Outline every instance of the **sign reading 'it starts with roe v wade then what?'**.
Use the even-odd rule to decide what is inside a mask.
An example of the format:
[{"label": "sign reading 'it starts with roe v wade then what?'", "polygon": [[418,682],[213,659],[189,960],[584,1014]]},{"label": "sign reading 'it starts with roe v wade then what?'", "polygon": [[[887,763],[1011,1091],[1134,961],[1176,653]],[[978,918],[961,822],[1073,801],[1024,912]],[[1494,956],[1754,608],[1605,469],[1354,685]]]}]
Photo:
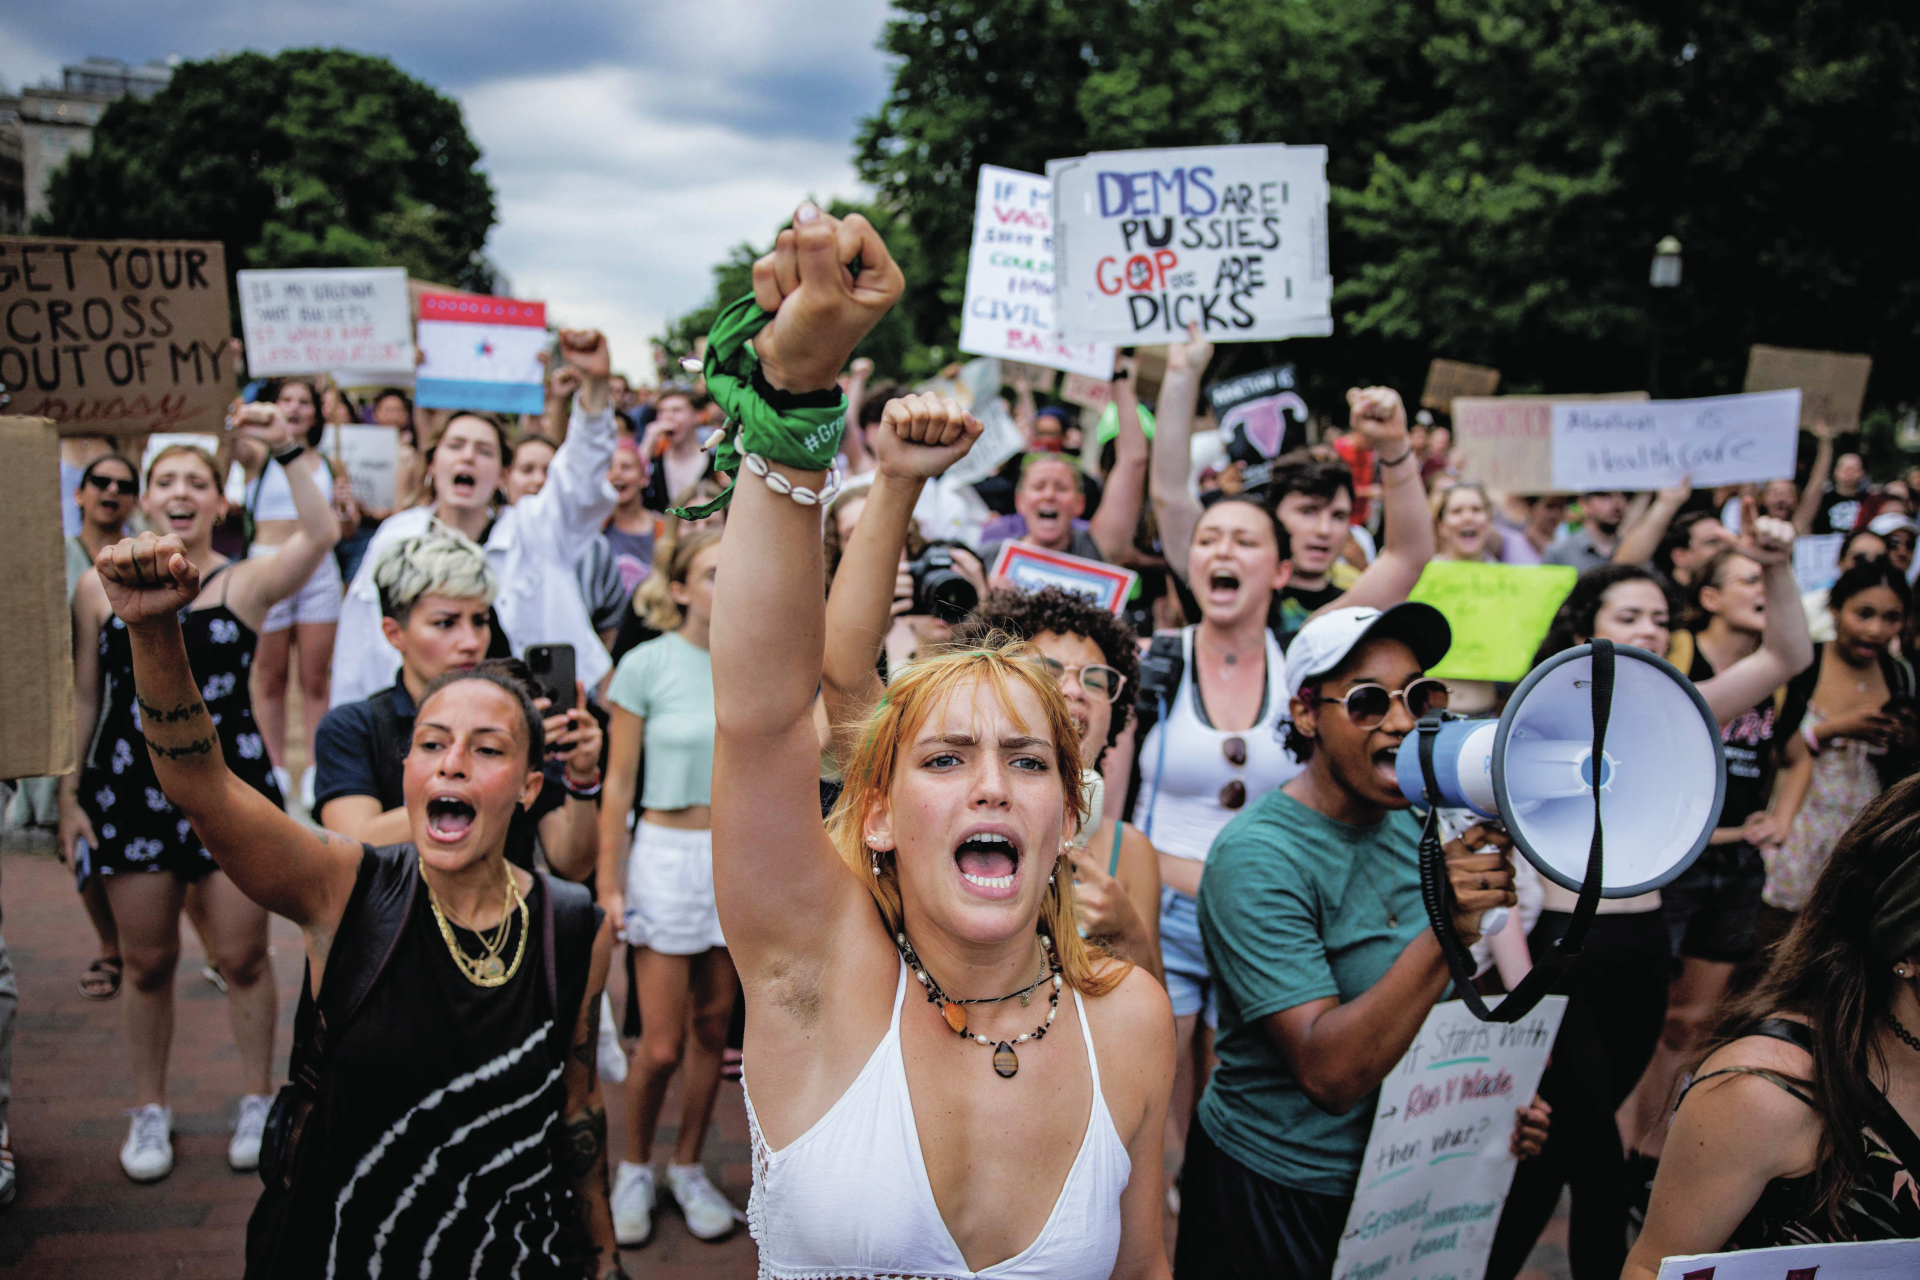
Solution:
[{"label": "sign reading 'it starts with roe v wade then what?'", "polygon": [[1551,422],[1553,488],[1564,491],[1647,490],[1672,486],[1687,477],[1696,489],[1794,476],[1801,395],[1796,389],[1675,401],[1554,403]]},{"label": "sign reading 'it starts with roe v wade then what?'", "polygon": [[1326,147],[1267,144],[1098,153],[1048,162],[1055,219],[1055,318],[1064,339],[1131,345],[1183,340],[1191,323],[1212,341],[1256,341],[1331,334],[1331,277],[1328,265]]},{"label": "sign reading 'it starts with roe v wade then what?'", "polygon": [[1055,333],[1052,186],[1045,177],[989,165],[980,166],[973,240],[969,256],[960,349],[968,353],[1045,366],[1106,380],[1113,374],[1114,350],[1111,343],[1062,341]]},{"label": "sign reading 'it starts with roe v wade then what?'", "polygon": [[1509,1147],[1518,1110],[1533,1099],[1567,1003],[1565,996],[1550,996],[1512,1025],[1478,1021],[1460,1000],[1440,1003],[1429,1014],[1411,1047],[1382,1083],[1356,1192],[1340,1240],[1332,1280],[1481,1280],[1518,1161]]}]

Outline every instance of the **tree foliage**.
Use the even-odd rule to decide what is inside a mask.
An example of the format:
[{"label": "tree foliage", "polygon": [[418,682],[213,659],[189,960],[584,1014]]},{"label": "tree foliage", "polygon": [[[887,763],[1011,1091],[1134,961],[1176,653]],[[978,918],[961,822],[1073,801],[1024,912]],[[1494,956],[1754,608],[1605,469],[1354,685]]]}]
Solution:
[{"label": "tree foliage", "polygon": [[270,56],[248,53],[182,65],[166,88],[149,100],[123,97],[104,112],[88,154],[74,156],[52,176],[48,213],[35,224],[38,233],[102,238],[145,237],[222,240],[230,268],[400,265],[423,278],[487,291],[494,275],[481,250],[496,213],[493,194],[458,104],[380,58],[335,49],[301,49]]},{"label": "tree foliage", "polygon": [[[916,229],[928,260],[912,316],[920,341],[952,340],[978,166],[986,162],[1041,173],[1047,159],[1101,149],[1253,142],[1325,143],[1329,149],[1336,336],[1222,349],[1222,370],[1296,359],[1318,404],[1360,379],[1417,388],[1432,355],[1500,366],[1507,389],[1602,390],[1645,387],[1656,300],[1665,304],[1661,394],[1737,391],[1751,342],[1868,352],[1875,357],[1870,405],[1920,399],[1920,247],[1896,180],[1920,164],[1920,10],[1885,0],[1016,0],[897,0],[881,43],[897,60],[891,92],[858,138],[861,173]],[[1671,232],[1685,244],[1685,285],[1657,300],[1646,278],[1654,241]]]}]

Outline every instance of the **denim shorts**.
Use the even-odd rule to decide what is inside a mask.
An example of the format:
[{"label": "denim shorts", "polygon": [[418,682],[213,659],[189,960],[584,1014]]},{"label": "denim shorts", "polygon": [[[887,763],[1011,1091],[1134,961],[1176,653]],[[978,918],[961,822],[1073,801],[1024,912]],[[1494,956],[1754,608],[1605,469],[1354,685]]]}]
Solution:
[{"label": "denim shorts", "polygon": [[1176,1018],[1208,1011],[1209,1026],[1213,1023],[1212,1000],[1212,980],[1198,926],[1196,899],[1163,886],[1159,922],[1162,956],[1167,988]]},{"label": "denim shorts", "polygon": [[1669,936],[1671,954],[1676,966],[1683,957],[1736,964],[1746,960],[1754,950],[1756,922],[1765,880],[1765,867],[1758,849],[1744,841],[1707,847],[1685,873],[1661,889],[1662,909]]}]

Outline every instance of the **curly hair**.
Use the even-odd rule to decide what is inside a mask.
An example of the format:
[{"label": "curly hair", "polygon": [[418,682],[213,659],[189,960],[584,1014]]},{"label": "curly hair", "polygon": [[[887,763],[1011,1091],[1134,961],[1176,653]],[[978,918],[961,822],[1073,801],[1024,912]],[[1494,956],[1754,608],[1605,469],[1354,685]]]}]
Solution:
[{"label": "curly hair", "polygon": [[[1036,591],[1004,589],[991,592],[955,637],[957,645],[977,644],[996,631],[1029,641],[1047,632],[1085,637],[1100,649],[1105,662],[1120,672],[1125,682],[1123,690],[1138,687],[1138,648],[1135,634],[1128,622],[1084,597],[1052,586]],[[1125,727],[1132,708],[1130,696],[1116,700],[1105,746],[1111,747]]]}]

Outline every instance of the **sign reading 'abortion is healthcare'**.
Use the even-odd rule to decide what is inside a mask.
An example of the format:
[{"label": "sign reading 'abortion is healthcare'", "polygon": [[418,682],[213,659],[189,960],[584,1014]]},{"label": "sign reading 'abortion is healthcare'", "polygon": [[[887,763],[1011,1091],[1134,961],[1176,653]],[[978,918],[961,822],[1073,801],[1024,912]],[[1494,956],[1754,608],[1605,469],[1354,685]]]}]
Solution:
[{"label": "sign reading 'abortion is healthcare'", "polygon": [[1054,188],[1056,320],[1064,339],[1131,345],[1183,340],[1190,324],[1212,341],[1256,341],[1331,334],[1331,274],[1328,266],[1326,148],[1275,144],[1097,153],[1047,164]]}]

